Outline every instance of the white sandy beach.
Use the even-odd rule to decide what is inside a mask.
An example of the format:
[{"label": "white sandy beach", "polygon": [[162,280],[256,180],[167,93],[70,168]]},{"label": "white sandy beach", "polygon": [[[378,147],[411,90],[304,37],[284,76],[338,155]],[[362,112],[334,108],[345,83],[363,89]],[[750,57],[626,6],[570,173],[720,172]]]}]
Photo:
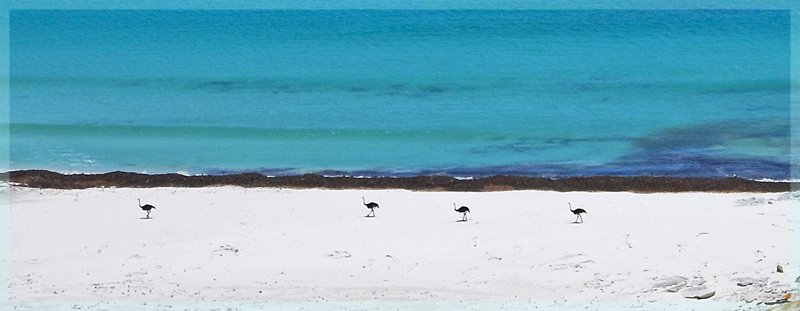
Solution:
[{"label": "white sandy beach", "polygon": [[[10,188],[10,298],[13,304],[101,301],[109,302],[156,301],[163,307],[201,301],[356,302],[390,303],[425,302],[512,302],[547,301],[580,309],[588,305],[601,310],[604,303],[689,303],[689,307],[741,304],[750,308],[772,308],[762,303],[778,301],[797,287],[798,266],[791,262],[791,243],[798,238],[798,220],[791,217],[790,208],[798,205],[798,194],[713,194],[709,193],[657,194],[520,191],[471,193],[451,192],[414,192],[402,190],[337,190],[247,189],[239,187],[57,190],[16,187]],[[453,211],[453,202],[471,207],[469,222],[459,222],[461,215]],[[582,224],[575,224],[567,203],[587,210]],[[360,197],[381,204],[370,219]],[[137,200],[157,206],[149,220],[137,205]],[[775,272],[780,264],[785,273]]]}]

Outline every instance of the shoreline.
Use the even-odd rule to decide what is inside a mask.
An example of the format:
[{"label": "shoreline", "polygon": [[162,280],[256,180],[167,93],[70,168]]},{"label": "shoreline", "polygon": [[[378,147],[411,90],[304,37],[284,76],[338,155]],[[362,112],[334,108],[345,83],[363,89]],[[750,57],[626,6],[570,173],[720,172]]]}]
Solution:
[{"label": "shoreline", "polygon": [[282,176],[268,176],[256,173],[245,173],[226,175],[211,175],[189,176],[178,174],[144,174],[118,171],[98,174],[65,174],[44,170],[17,170],[0,174],[0,178],[6,179],[15,185],[36,188],[62,189],[113,188],[146,188],[169,187],[190,188],[224,186],[238,186],[248,188],[342,189],[400,189],[416,191],[442,191],[483,192],[523,190],[536,190],[566,192],[578,191],[601,192],[670,193],[689,192],[721,192],[740,193],[745,192],[768,193],[787,192],[797,188],[800,183],[784,181],[772,182],[757,181],[739,178],[664,177],[644,176],[617,177],[613,176],[597,176],[553,178],[500,175],[483,178],[464,179],[447,176],[384,177],[330,177],[317,174]]}]

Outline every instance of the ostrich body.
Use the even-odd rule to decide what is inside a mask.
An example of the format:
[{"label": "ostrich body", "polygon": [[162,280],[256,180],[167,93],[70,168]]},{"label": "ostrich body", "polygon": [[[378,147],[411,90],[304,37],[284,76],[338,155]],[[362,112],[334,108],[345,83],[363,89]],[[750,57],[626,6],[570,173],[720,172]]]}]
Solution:
[{"label": "ostrich body", "polygon": [[470,211],[469,207],[463,206],[456,208],[456,203],[453,203],[454,207],[454,210],[459,213],[462,213],[463,217],[462,216],[462,221],[467,221],[467,213],[471,212]]},{"label": "ostrich body", "polygon": [[140,202],[138,204],[141,209],[147,212],[146,218],[148,219],[151,217],[149,217],[151,210],[157,208],[154,206],[149,204],[141,205],[141,203],[140,199],[138,199],[136,200]]},{"label": "ostrich body", "polygon": [[369,213],[364,217],[375,217],[374,208],[379,208],[379,206],[377,203],[373,202],[366,203],[364,198],[362,195],[362,201],[365,206],[369,209],[370,209],[370,213]]},{"label": "ostrich body", "polygon": [[581,224],[583,221],[582,216],[581,218],[581,213],[587,213],[584,209],[580,208],[573,210],[571,206],[571,203],[567,203],[569,204],[570,211],[577,216],[575,223],[579,223],[578,222],[579,219]]}]

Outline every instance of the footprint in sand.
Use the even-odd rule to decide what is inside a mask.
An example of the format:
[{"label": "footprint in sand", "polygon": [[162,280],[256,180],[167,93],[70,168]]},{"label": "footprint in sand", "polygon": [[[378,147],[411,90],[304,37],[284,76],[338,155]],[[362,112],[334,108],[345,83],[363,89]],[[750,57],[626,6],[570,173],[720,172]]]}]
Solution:
[{"label": "footprint in sand", "polygon": [[328,257],[332,259],[338,259],[349,258],[353,256],[347,251],[334,251],[334,252],[327,254],[326,257]]},{"label": "footprint in sand", "polygon": [[237,254],[239,251],[239,249],[234,247],[230,245],[222,245],[217,249],[212,252],[218,255],[218,256],[222,256],[226,253],[231,254]]},{"label": "footprint in sand", "polygon": [[584,286],[588,288],[598,289],[602,289],[607,288],[613,285],[617,281],[621,279],[616,279],[612,278],[610,274],[604,274],[595,273],[594,279],[584,282]]},{"label": "footprint in sand", "polygon": [[[690,296],[686,298],[706,299],[704,298],[710,291],[704,285],[706,282],[704,278],[700,276],[694,276],[691,280],[685,277],[679,276],[672,276],[668,277],[657,278],[653,284],[653,289],[662,289],[668,292],[675,292],[682,291],[684,294]],[[700,298],[693,297],[695,296],[700,297]],[[705,298],[711,297],[709,296]]]},{"label": "footprint in sand", "polygon": [[569,254],[552,261],[551,263],[547,265],[553,271],[557,270],[574,269],[578,270],[586,267],[586,265],[594,263],[586,254],[578,253],[580,254]]},{"label": "footprint in sand", "polygon": [[757,263],[762,262],[766,257],[766,256],[762,251],[758,250],[755,251],[755,255],[757,258],[758,259],[754,262]]},{"label": "footprint in sand", "polygon": [[366,264],[362,265],[362,269],[365,269],[372,266],[375,262],[375,260],[373,259],[368,259],[366,262]]},{"label": "footprint in sand", "polygon": [[495,256],[488,252],[484,252],[486,253],[484,254],[488,256],[488,261],[495,261],[495,260],[499,261],[503,259],[502,257]]},{"label": "footprint in sand", "polygon": [[737,201],[735,203],[737,207],[739,207],[756,206],[766,204],[767,200],[763,198],[762,198],[751,197],[751,198],[735,200]]}]

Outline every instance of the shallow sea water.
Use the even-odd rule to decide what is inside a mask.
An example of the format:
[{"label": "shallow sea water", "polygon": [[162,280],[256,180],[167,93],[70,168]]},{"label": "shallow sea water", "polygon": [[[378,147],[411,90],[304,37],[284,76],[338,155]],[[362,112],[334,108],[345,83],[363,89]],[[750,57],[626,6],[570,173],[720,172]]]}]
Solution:
[{"label": "shallow sea water", "polygon": [[396,176],[441,174],[465,177],[507,174],[554,177],[584,175],[638,176],[647,175],[789,179],[793,163],[790,153],[790,15],[783,11],[608,11],[604,10],[546,11],[423,11],[407,10],[275,11],[33,11],[15,10],[10,13],[11,61],[11,168],[82,172],[128,171],[154,173],[220,174],[254,170],[271,176],[316,172],[331,175]]}]

